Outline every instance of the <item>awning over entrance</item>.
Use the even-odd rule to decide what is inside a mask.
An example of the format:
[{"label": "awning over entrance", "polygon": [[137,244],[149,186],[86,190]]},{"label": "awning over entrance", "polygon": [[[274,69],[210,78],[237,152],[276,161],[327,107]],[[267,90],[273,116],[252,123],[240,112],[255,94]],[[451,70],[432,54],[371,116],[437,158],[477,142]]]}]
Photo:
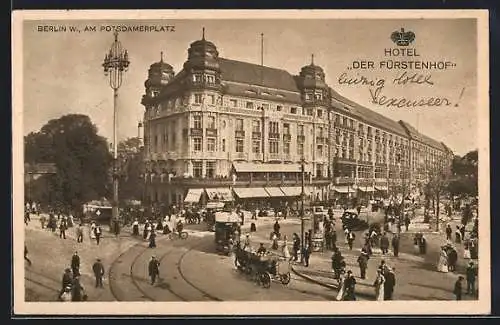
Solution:
[{"label": "awning over entrance", "polygon": [[354,193],[355,191],[352,187],[344,186],[336,186],[334,190],[338,193]]},{"label": "awning over entrance", "polygon": [[[300,187],[281,187],[280,189],[284,192],[286,196],[290,196],[291,197],[296,196],[300,196],[302,191],[302,188]],[[306,193],[305,189],[304,188],[304,193]]]},{"label": "awning over entrance", "polygon": [[199,202],[200,199],[203,192],[203,189],[189,189],[187,194],[183,201],[186,203],[195,203]]},{"label": "awning over entrance", "polygon": [[207,188],[206,190],[209,200],[218,201],[232,201],[233,197],[230,188]]},{"label": "awning over entrance", "polygon": [[[233,162],[233,167],[237,173],[280,173],[301,173],[301,164],[295,163],[286,164],[282,163],[263,163],[241,162]],[[305,164],[305,172],[311,172],[311,166]]]},{"label": "awning over entrance", "polygon": [[246,198],[254,198],[252,197],[259,198],[265,198],[269,197],[269,195],[265,190],[265,189],[261,187],[257,187],[255,188],[233,188],[233,190],[237,196],[241,199]]},{"label": "awning over entrance", "polygon": [[268,193],[270,197],[283,197],[287,195],[278,187],[266,187],[265,189],[267,193]]},{"label": "awning over entrance", "polygon": [[363,192],[374,192],[375,190],[373,186],[358,186],[358,189]]},{"label": "awning over entrance", "polygon": [[374,188],[378,191],[388,191],[388,190],[387,186],[377,186]]}]

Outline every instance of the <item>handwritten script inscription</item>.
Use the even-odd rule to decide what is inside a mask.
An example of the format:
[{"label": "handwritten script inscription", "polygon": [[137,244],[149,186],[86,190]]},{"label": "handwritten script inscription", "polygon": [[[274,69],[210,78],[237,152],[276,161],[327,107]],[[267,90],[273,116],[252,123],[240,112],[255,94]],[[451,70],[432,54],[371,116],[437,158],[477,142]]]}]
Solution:
[{"label": "handwritten script inscription", "polygon": [[[440,94],[434,94],[430,96],[422,96],[422,91],[415,91],[420,95],[414,96],[411,92],[417,89],[429,88],[429,92],[443,91],[435,87],[438,83],[433,73],[439,74],[455,68],[457,63],[445,60],[437,61],[430,61],[420,60],[421,54],[414,48],[397,48],[389,49],[385,48],[383,52],[385,59],[379,61],[359,59],[351,62],[346,72],[342,72],[338,78],[338,84],[351,87],[362,87],[368,90],[367,94],[371,103],[380,106],[392,108],[442,107],[453,106],[457,107],[465,89],[463,87],[457,100],[453,100],[448,96]],[[398,90],[398,96],[391,96],[387,94],[387,87]],[[384,71],[389,76],[382,76]],[[377,74],[371,74],[378,69]],[[403,60],[398,60],[399,56]]]}]

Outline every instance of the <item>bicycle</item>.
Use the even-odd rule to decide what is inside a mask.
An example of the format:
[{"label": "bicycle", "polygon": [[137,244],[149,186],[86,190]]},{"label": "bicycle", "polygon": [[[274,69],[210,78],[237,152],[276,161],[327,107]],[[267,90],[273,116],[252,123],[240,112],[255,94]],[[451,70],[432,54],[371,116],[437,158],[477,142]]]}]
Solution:
[{"label": "bicycle", "polygon": [[171,240],[175,240],[180,239],[186,240],[187,239],[189,235],[188,232],[184,231],[181,231],[180,233],[176,231],[177,232],[171,232],[168,234],[168,238]]}]

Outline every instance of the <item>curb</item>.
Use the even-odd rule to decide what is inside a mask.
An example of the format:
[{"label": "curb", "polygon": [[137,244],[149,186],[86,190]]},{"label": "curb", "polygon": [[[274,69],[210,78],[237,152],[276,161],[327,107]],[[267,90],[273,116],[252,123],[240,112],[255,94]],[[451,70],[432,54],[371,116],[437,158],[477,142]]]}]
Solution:
[{"label": "curb", "polygon": [[[302,272],[297,271],[292,265],[291,269],[293,273],[302,278],[310,282],[335,291],[338,292],[339,288],[335,285],[331,285],[315,279],[302,273]],[[362,292],[355,292],[355,295],[361,297],[373,299],[376,296]]]}]

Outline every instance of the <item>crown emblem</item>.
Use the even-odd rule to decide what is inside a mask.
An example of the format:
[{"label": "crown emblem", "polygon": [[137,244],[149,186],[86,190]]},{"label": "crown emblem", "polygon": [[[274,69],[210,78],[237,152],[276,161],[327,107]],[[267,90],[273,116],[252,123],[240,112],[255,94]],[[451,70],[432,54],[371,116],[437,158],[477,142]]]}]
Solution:
[{"label": "crown emblem", "polygon": [[415,35],[413,32],[409,31],[405,31],[402,27],[400,31],[394,31],[391,35],[391,39],[396,45],[401,46],[407,46],[411,44],[414,40],[415,39]]}]

